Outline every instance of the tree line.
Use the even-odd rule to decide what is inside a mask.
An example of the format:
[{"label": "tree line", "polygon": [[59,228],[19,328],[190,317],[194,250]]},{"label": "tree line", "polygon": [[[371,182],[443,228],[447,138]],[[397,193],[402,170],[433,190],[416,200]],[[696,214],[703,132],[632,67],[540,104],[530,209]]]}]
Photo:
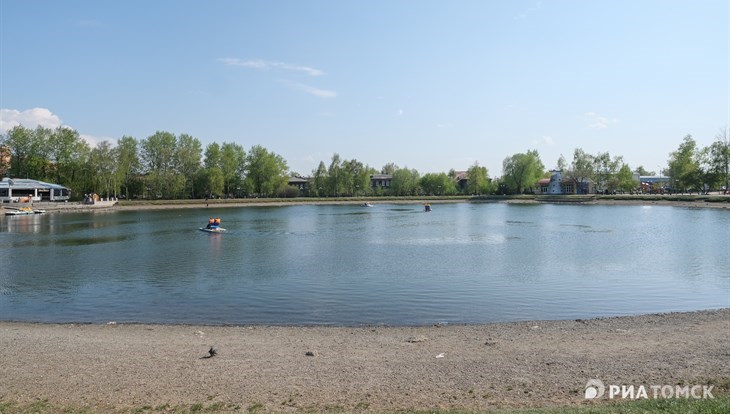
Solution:
[{"label": "tree line", "polygon": [[[241,145],[232,142],[212,143],[203,148],[200,140],[188,134],[175,135],[169,132],[159,131],[142,140],[125,135],[114,144],[106,140],[92,148],[75,130],[65,127],[50,129],[39,126],[34,129],[16,126],[0,137],[0,175],[54,182],[69,187],[75,199],[93,192],[109,197],[174,199],[214,197],[337,197],[382,195],[405,196],[432,195],[441,196],[462,194],[475,195],[532,193],[538,179],[550,176],[535,149],[505,157],[502,177],[490,177],[487,169],[476,162],[465,172],[454,171],[421,174],[415,169],[401,168],[393,162],[377,169],[355,159],[347,160],[335,152],[327,164],[323,161],[310,173],[304,193],[288,184],[291,177],[302,175],[289,170],[283,157],[259,145],[254,145],[246,151]],[[701,149],[690,135],[685,137],[677,150],[670,154],[666,172],[671,178],[671,187],[679,191],[711,189],[729,186],[730,142],[727,131],[722,131],[710,146]],[[591,155],[576,147],[570,165],[562,155],[557,161],[557,168],[563,172],[563,177],[578,185],[589,180],[601,191],[632,191],[638,188],[631,169],[620,156],[611,156],[607,151]],[[371,175],[382,174],[391,176],[388,187],[371,185]],[[654,175],[640,166],[635,169],[642,175]]]}]

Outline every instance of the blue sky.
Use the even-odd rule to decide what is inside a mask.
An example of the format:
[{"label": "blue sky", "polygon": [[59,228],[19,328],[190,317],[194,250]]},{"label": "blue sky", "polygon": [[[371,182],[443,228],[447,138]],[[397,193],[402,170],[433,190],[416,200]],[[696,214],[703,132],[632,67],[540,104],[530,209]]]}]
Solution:
[{"label": "blue sky", "polygon": [[128,135],[142,140],[158,130],[191,134],[206,143],[237,142],[247,149],[257,143],[285,157],[291,169],[306,175],[337,151],[343,159],[355,158],[379,169],[388,161],[426,173],[465,169],[477,161],[499,176],[504,157],[537,148],[546,167],[554,167],[561,153],[570,162],[574,148],[620,155],[632,166],[658,170],[687,133],[706,146],[730,123],[730,4],[727,0],[465,1],[36,1],[2,0],[0,9],[0,133],[20,122],[27,127],[69,125],[91,142]]}]

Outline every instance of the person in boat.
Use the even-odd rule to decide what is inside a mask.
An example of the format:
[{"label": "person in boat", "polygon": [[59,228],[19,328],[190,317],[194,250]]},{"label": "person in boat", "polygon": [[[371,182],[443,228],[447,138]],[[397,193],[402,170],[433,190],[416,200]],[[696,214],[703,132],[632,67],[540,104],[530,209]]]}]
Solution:
[{"label": "person in boat", "polygon": [[214,222],[214,226],[217,227],[219,227],[221,223],[221,219],[219,218],[215,218]]},{"label": "person in boat", "polygon": [[431,211],[431,207],[430,203],[424,203],[424,210],[425,212],[429,212]]},{"label": "person in boat", "polygon": [[209,229],[213,228],[215,225],[215,219],[211,217],[210,216],[209,221],[206,227],[208,229]]}]

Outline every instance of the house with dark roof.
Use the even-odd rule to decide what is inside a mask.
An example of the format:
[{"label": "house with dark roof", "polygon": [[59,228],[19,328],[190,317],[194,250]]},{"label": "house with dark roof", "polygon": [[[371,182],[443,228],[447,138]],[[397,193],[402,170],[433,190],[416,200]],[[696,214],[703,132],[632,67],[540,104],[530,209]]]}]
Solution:
[{"label": "house with dark roof", "polygon": [[288,184],[289,186],[297,188],[300,196],[307,194],[309,184],[313,179],[310,177],[293,176],[288,179]]},{"label": "house with dark roof", "polygon": [[468,172],[466,171],[455,171],[454,174],[454,178],[457,188],[460,192],[464,192],[466,190],[468,182]]},{"label": "house with dark roof", "polygon": [[387,189],[391,187],[392,175],[386,174],[374,174],[370,176],[371,186],[373,190],[380,189]]}]

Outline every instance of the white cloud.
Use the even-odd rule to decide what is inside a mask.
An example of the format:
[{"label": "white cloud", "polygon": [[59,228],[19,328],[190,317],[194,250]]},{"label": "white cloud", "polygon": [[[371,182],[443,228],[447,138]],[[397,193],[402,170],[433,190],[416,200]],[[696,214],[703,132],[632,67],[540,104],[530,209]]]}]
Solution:
[{"label": "white cloud", "polygon": [[310,76],[320,76],[324,75],[324,72],[318,69],[306,66],[295,65],[282,62],[259,60],[243,60],[235,58],[221,58],[217,61],[230,66],[237,66],[261,70],[266,70],[277,69],[289,71],[302,72]]},{"label": "white cloud", "polygon": [[584,114],[585,118],[588,128],[595,129],[603,129],[608,128],[612,124],[618,123],[620,121],[616,118],[610,118],[602,116],[593,112],[588,112]]},{"label": "white cloud", "polygon": [[[74,129],[70,126],[64,125],[61,120],[60,117],[52,113],[49,109],[43,108],[33,108],[27,110],[21,111],[13,109],[0,109],[0,133],[4,134],[15,127],[21,125],[25,128],[34,129],[39,126],[44,128],[55,129],[59,127],[69,128]],[[100,141],[108,140],[115,143],[115,140],[108,138],[101,138],[80,133],[80,137],[86,141],[90,146],[95,147]]]},{"label": "white cloud", "polygon": [[286,80],[280,81],[294,89],[299,90],[314,96],[321,98],[335,98],[338,94],[334,91],[316,88],[311,86]]},{"label": "white cloud", "polygon": [[34,129],[38,126],[54,129],[62,125],[60,118],[49,110],[45,108],[34,108],[23,111],[19,111],[14,109],[0,109],[0,133],[4,134],[15,126],[21,125],[26,128]]},{"label": "white cloud", "polygon": [[535,139],[531,141],[532,146],[533,145],[542,145],[540,144],[549,145],[554,145],[554,143],[555,143],[553,138],[549,136],[543,136],[539,139]]},{"label": "white cloud", "polygon": [[104,141],[108,141],[110,142],[112,146],[116,146],[117,140],[112,138],[104,137],[97,137],[85,134],[79,134],[82,139],[86,141],[89,145],[91,148],[95,147],[100,143]]}]

